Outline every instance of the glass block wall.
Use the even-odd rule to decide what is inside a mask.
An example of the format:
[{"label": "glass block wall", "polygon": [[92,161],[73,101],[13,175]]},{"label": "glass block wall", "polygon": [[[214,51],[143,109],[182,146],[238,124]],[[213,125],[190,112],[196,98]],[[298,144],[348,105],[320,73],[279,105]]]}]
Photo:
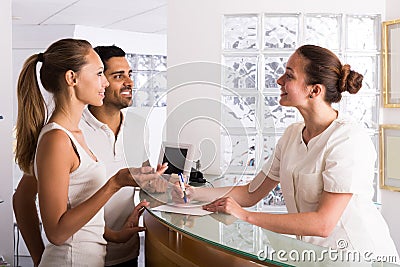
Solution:
[{"label": "glass block wall", "polygon": [[[289,56],[302,44],[313,44],[325,47],[336,53],[343,63],[348,63],[355,70],[364,75],[363,87],[357,95],[344,94],[342,100],[335,108],[356,118],[368,131],[376,147],[377,151],[380,88],[379,74],[380,64],[380,15],[330,14],[265,14],[241,14],[224,16],[223,25],[222,64],[224,65],[222,102],[224,107],[221,120],[226,128],[222,130],[221,168],[230,179],[246,184],[259,171],[262,165],[273,153],[275,145],[288,125],[302,119],[296,109],[279,105],[279,89],[276,81],[285,71],[285,66]],[[270,204],[283,203],[279,189],[265,198],[263,203]],[[375,188],[377,188],[378,168],[376,165]],[[246,133],[239,129],[238,125],[246,129]],[[376,193],[373,199],[377,200]]]},{"label": "glass block wall", "polygon": [[126,57],[132,68],[132,78],[134,82],[134,89],[133,102],[131,108],[133,108],[134,112],[145,118],[146,122],[146,126],[149,130],[148,134],[149,142],[149,151],[147,156],[152,166],[156,166],[158,159],[158,154],[160,149],[161,143],[164,138],[163,128],[159,125],[164,125],[166,121],[167,107],[167,57],[163,55],[131,54],[127,54]]},{"label": "glass block wall", "polygon": [[162,55],[127,54],[126,57],[131,66],[133,73],[134,88],[135,92],[133,99],[133,107],[166,107],[166,100],[167,82],[166,78],[167,62],[167,57]]}]

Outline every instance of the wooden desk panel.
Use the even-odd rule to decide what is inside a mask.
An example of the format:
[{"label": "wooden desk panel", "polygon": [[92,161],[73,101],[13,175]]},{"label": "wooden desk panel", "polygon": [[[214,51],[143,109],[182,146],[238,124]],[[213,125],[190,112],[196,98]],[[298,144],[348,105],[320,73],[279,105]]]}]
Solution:
[{"label": "wooden desk panel", "polygon": [[212,266],[219,267],[230,266],[234,267],[259,266],[279,266],[262,261],[256,262],[242,255],[224,249],[188,235],[177,230],[165,224],[145,210],[144,217],[144,222],[147,229],[145,236],[145,254],[146,267],[171,267],[182,266],[186,267],[197,266]]}]

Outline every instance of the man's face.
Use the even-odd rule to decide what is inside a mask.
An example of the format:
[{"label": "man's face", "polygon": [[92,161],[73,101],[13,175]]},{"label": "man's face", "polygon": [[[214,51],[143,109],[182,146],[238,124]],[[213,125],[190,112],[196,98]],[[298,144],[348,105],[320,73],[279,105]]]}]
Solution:
[{"label": "man's face", "polygon": [[120,109],[128,107],[132,104],[132,94],[133,82],[131,78],[132,72],[128,62],[125,57],[113,57],[106,61],[107,68],[105,72],[104,71],[105,76],[109,82],[109,86],[106,88],[105,92],[104,105],[110,106],[114,106]]}]

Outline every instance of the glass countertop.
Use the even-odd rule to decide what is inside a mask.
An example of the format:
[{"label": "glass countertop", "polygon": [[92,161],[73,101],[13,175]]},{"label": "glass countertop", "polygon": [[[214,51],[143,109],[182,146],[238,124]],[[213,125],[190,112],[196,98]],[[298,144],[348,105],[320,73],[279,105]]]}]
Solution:
[{"label": "glass countertop", "polygon": [[[291,236],[276,233],[248,223],[240,220],[230,215],[218,213],[212,213],[208,215],[198,216],[153,210],[154,207],[165,204],[174,205],[171,196],[172,187],[169,185],[166,193],[147,193],[142,190],[140,192],[140,199],[145,199],[150,202],[150,206],[147,210],[161,222],[168,226],[188,236],[248,258],[274,264],[280,266],[399,266],[394,264],[379,262],[365,262],[363,256],[353,251],[337,250],[322,247],[301,241]],[[199,207],[203,203],[198,203]]]}]

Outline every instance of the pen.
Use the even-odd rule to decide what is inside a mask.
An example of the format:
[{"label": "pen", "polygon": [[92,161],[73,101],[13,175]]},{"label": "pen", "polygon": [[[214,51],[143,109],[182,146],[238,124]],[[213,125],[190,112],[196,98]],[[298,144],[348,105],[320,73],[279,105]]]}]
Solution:
[{"label": "pen", "polygon": [[185,189],[185,185],[184,180],[182,173],[180,173],[178,174],[179,178],[179,183],[184,195],[183,198],[184,202],[187,203],[187,197]]}]

